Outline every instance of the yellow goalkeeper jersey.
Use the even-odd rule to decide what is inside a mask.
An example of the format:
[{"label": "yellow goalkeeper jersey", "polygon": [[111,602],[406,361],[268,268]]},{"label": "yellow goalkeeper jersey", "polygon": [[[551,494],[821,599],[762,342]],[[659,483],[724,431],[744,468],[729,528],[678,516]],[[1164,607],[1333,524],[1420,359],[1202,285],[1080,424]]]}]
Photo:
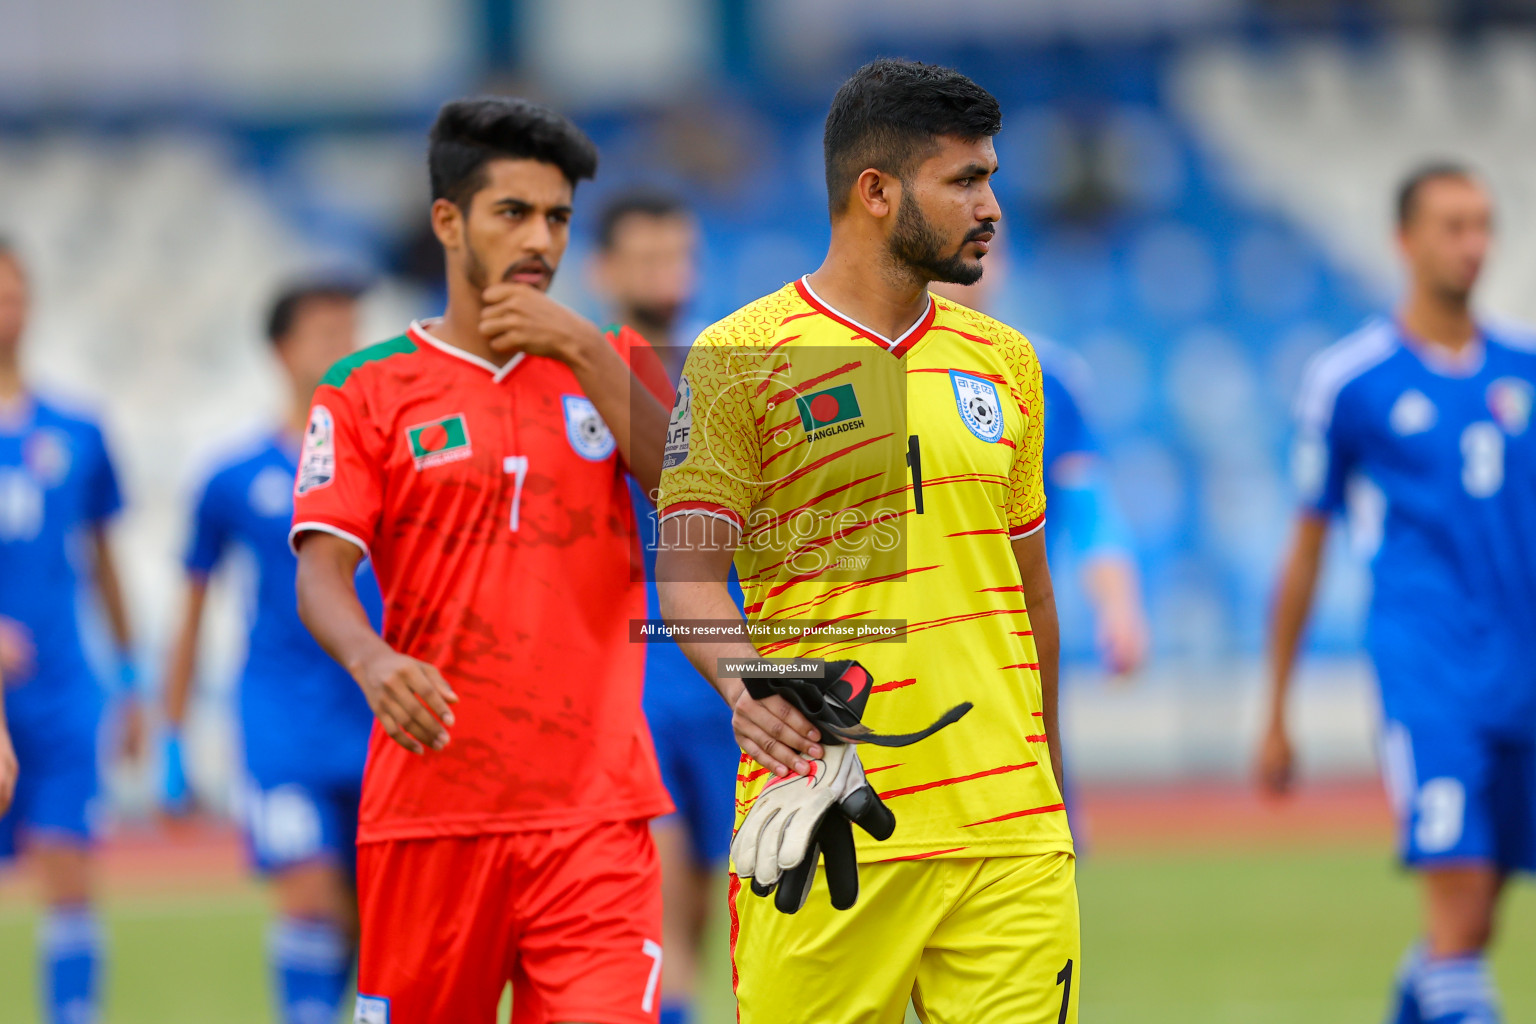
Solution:
[{"label": "yellow goalkeeper jersey", "polygon": [[[857,658],[876,679],[864,719],[878,733],[904,733],[920,729],[963,700],[975,705],[969,716],[929,738],[906,748],[859,747],[870,781],[898,817],[895,835],[879,844],[858,830],[860,860],[1018,855],[1073,849],[1047,746],[1035,643],[1011,541],[1043,526],[1041,373],[1034,351],[1022,334],[949,300],[930,297],[928,313],[900,339],[886,339],[826,305],[802,278],[706,329],[689,353],[671,417],[659,501],[662,518],[700,514],[730,521],[742,531],[735,561],[756,646],[764,657]],[[738,775],[737,823],[768,780],[768,771],[745,757]]]}]

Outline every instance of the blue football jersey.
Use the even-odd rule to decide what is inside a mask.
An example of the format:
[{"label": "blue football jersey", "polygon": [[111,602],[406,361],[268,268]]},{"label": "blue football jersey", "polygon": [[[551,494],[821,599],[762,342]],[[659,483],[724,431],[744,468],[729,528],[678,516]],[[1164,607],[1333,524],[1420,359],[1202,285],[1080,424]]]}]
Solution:
[{"label": "blue football jersey", "polygon": [[118,481],[100,428],[93,422],[32,397],[18,414],[0,418],[0,615],[18,621],[29,631],[36,650],[34,670],[22,678],[6,681],[11,700],[40,700],[67,695],[76,702],[86,693],[100,694],[89,670],[82,645],[78,610],[82,569],[89,565],[83,534],[88,528],[109,518],[122,507]]},{"label": "blue football jersey", "polygon": [[1387,716],[1404,722],[1452,717],[1527,738],[1536,724],[1536,520],[1536,432],[1530,429],[1536,382],[1536,347],[1518,336],[1484,330],[1469,363],[1454,368],[1386,320],[1374,322],[1314,358],[1306,371],[1297,404],[1298,434],[1292,467],[1306,506],[1320,514],[1339,513],[1352,495],[1366,499],[1351,505],[1377,510],[1380,542],[1372,563],[1374,589],[1366,641],[1378,669]]},{"label": "blue football jersey", "polygon": [[1108,552],[1127,554],[1131,547],[1127,526],[1111,493],[1103,468],[1101,449],[1083,413],[1077,394],[1085,387],[1089,369],[1078,356],[1045,338],[1032,341],[1042,367],[1042,391],[1045,425],[1042,459],[1046,510],[1046,534],[1053,551],[1064,536],[1072,553],[1082,559]]},{"label": "blue football jersey", "polygon": [[[253,559],[255,572],[247,656],[239,687],[239,711],[248,770],[257,783],[267,788],[287,782],[342,781],[361,778],[373,716],[356,682],[315,641],[298,616],[295,589],[297,561],[287,542],[297,465],[297,444],[275,436],[221,466],[208,480],[197,503],[192,538],[184,563],[190,573],[207,577],[232,547],[244,548]],[[376,629],[382,626],[382,602],[376,581],[365,562],[358,574],[358,594]]]}]

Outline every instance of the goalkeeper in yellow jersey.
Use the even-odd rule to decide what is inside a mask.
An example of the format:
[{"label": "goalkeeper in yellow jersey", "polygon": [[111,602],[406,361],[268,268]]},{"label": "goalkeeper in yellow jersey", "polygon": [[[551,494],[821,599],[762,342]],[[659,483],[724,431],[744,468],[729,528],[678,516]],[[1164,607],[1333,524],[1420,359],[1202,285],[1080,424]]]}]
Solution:
[{"label": "goalkeeper in yellow jersey", "polygon": [[[1062,803],[1056,710],[1057,618],[1043,541],[1041,372],[1032,347],[1017,331],[928,291],[929,283],[977,281],[1000,211],[991,187],[1000,114],[995,98],[955,70],[880,59],[858,70],[835,95],[825,128],[825,155],[833,239],[822,267],[706,329],[689,354],[671,419],[660,492],[662,548],[657,567],[663,613],[687,654],[734,709],[733,726],[742,749],[730,895],[735,976],[742,1024],[901,1024],[909,998],[929,1024],[1063,1024],[1077,1019],[1080,946],[1073,845]],[[708,642],[720,621],[742,623],[725,585],[733,557],[744,589],[746,622],[733,642]],[[776,676],[761,659],[817,659]]]}]

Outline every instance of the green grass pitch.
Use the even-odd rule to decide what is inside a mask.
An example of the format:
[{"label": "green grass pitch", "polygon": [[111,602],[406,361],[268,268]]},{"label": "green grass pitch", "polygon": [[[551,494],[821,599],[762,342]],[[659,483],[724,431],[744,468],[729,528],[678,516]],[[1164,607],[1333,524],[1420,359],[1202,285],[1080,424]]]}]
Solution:
[{"label": "green grass pitch", "polygon": [[[1388,979],[1414,928],[1416,905],[1412,882],[1391,867],[1385,850],[1336,848],[1319,850],[1252,853],[1114,853],[1093,857],[1079,871],[1084,933],[1082,1019],[1087,1024],[1370,1024],[1382,1017]],[[144,897],[124,894],[108,902],[112,957],[108,1024],[270,1024],[262,955],[265,905],[261,892],[251,887],[215,896]],[[1521,885],[1506,906],[1496,968],[1509,1021],[1536,1021],[1536,894]],[[0,1024],[35,1024],[34,912],[12,902],[0,908]],[[712,967],[702,1024],[732,1021],[727,966],[722,955]],[[723,945],[723,922],[715,930],[715,946]]]}]

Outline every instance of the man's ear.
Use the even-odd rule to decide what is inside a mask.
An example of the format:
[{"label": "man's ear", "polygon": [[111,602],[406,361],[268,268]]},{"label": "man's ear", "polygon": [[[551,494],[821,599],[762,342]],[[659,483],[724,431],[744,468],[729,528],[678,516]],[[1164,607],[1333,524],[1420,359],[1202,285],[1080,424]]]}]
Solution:
[{"label": "man's ear", "polygon": [[441,198],[434,200],[431,209],[431,222],[434,233],[444,248],[451,250],[462,246],[464,229],[464,216],[457,204],[447,199]]},{"label": "man's ear", "polygon": [[883,218],[892,214],[896,209],[901,199],[901,184],[899,179],[874,168],[867,168],[857,178],[854,188],[854,198],[872,217]]}]

